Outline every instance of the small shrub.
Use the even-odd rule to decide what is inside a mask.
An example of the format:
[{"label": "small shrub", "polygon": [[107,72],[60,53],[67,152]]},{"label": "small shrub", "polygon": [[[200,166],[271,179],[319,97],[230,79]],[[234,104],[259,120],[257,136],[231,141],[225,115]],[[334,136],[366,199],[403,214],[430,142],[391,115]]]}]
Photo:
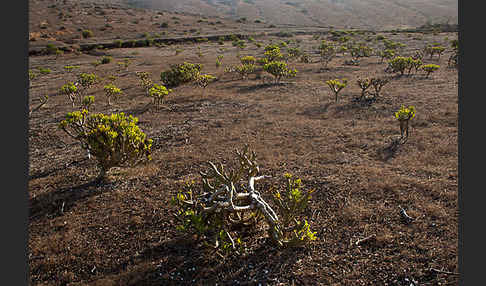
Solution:
[{"label": "small shrub", "polygon": [[273,192],[274,207],[266,202],[255,187],[255,182],[267,178],[267,176],[259,176],[259,169],[255,153],[246,147],[242,152],[236,151],[238,158],[236,168],[226,171],[222,163],[219,167],[208,161],[209,168],[208,172],[200,172],[202,178],[199,186],[194,181],[186,183],[178,193],[171,199],[171,203],[175,208],[174,213],[178,222],[175,229],[190,235],[195,235],[207,245],[212,246],[224,254],[231,253],[241,254],[242,246],[244,242],[240,231],[242,226],[258,228],[263,219],[268,226],[268,235],[272,242],[281,247],[302,246],[317,238],[311,230],[305,215],[313,190],[305,191],[301,180],[292,178],[292,175],[286,173],[284,177],[286,181],[284,186]]},{"label": "small shrub", "polygon": [[440,66],[435,64],[426,64],[421,66],[420,69],[424,70],[426,73],[426,78],[428,78],[430,74],[434,72],[440,68]]},{"label": "small shrub", "polygon": [[81,108],[81,109],[85,109],[89,111],[90,108],[93,103],[94,105],[94,96],[85,96],[82,101]]},{"label": "small shrub", "polygon": [[403,139],[405,134],[405,138],[408,138],[409,134],[408,129],[408,125],[409,121],[415,117],[416,111],[414,106],[410,106],[406,108],[402,105],[400,109],[396,112],[395,113],[395,117],[400,123],[400,130],[401,136]]},{"label": "small shrub", "polygon": [[171,90],[166,88],[165,86],[156,84],[153,84],[151,88],[150,88],[148,92],[149,96],[153,98],[153,102],[156,107],[159,107],[163,102],[165,98],[171,91]]},{"label": "small shrub", "polygon": [[414,60],[410,57],[406,57],[398,56],[391,59],[393,60],[388,61],[388,65],[386,71],[392,73],[400,73],[400,75],[403,75],[406,69],[410,68],[411,65],[413,61]]},{"label": "small shrub", "polygon": [[75,101],[78,93],[78,89],[76,85],[72,82],[68,82],[61,87],[60,90],[61,93],[68,96],[68,97],[72,103],[72,106],[74,109],[75,105]]},{"label": "small shrub", "polygon": [[323,40],[320,45],[319,48],[321,60],[323,62],[324,68],[327,68],[328,63],[336,56],[336,52],[337,50],[334,45],[331,44],[331,43],[324,40]]},{"label": "small shrub", "polygon": [[279,61],[283,59],[284,57],[285,56],[281,53],[280,48],[278,45],[268,45],[263,49],[265,50],[264,55],[264,56],[268,61],[269,62],[275,61]]},{"label": "small shrub", "polygon": [[51,73],[52,72],[51,69],[47,68],[40,68],[38,69],[40,74],[42,75],[46,75]]},{"label": "small shrub", "polygon": [[366,90],[370,87],[371,87],[371,79],[369,78],[358,78],[357,81],[358,86],[361,88],[361,94],[360,99],[364,99],[366,94]]},{"label": "small shrub", "polygon": [[103,88],[107,97],[108,101],[107,100],[108,105],[111,105],[111,98],[115,96],[117,97],[121,95],[123,93],[121,89],[117,87],[113,84],[107,84],[109,85],[105,85]]},{"label": "small shrub", "polygon": [[212,82],[216,80],[216,77],[212,75],[208,74],[198,74],[195,79],[195,83],[200,87],[204,89]]},{"label": "small shrub", "polygon": [[91,30],[85,29],[87,30],[82,30],[82,37],[85,38],[89,38],[93,37],[93,32]]},{"label": "small shrub", "polygon": [[69,112],[64,120],[60,122],[59,127],[73,138],[81,142],[83,148],[87,150],[89,157],[93,156],[98,162],[98,166],[100,170],[99,178],[104,179],[108,170],[114,167],[133,166],[145,159],[151,160],[151,152],[152,140],[147,138],[146,134],[137,126],[138,118],[131,115],[127,116],[123,113],[115,113],[110,115],[98,114],[90,114],[86,108],[80,111]]},{"label": "small shrub", "polygon": [[255,57],[251,56],[247,56],[240,58],[241,63],[244,64],[255,64],[256,60]]},{"label": "small shrub", "polygon": [[139,79],[139,83],[141,87],[145,90],[147,96],[150,96],[149,90],[153,87],[154,84],[151,78],[150,79],[150,74],[147,72],[136,72],[136,74]]},{"label": "small shrub", "polygon": [[325,83],[329,86],[331,90],[335,95],[335,102],[338,102],[338,94],[343,88],[347,86],[347,79],[343,79],[340,81],[339,79],[335,79],[333,80],[327,80]]},{"label": "small shrub", "polygon": [[390,79],[389,78],[381,77],[378,78],[371,78],[370,83],[373,87],[375,92],[374,91],[374,96],[377,97],[378,97],[380,93],[382,88],[388,83],[389,83]]},{"label": "small shrub", "polygon": [[82,88],[81,93],[84,94],[99,81],[99,77],[92,73],[81,73],[78,77],[78,81],[77,81],[81,86]]},{"label": "small shrub", "polygon": [[292,70],[289,69],[287,63],[286,63],[282,61],[270,61],[270,62],[266,64],[263,66],[263,70],[271,74],[275,79],[275,83],[279,83],[281,78],[284,77],[295,77],[297,72],[297,70],[296,69]]},{"label": "small shrub", "polygon": [[110,56],[103,56],[100,61],[101,64],[108,64],[112,61],[112,57]]},{"label": "small shrub", "polygon": [[196,78],[202,68],[202,64],[194,64],[186,62],[180,64],[171,65],[170,70],[161,72],[161,81],[169,88],[173,88],[192,81]]}]

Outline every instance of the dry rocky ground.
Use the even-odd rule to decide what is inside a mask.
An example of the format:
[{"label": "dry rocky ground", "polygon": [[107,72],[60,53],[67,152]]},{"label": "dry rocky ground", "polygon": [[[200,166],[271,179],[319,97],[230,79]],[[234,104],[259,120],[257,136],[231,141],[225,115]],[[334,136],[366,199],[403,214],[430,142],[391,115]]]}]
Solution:
[{"label": "dry rocky ground", "polygon": [[[355,81],[358,77],[383,76],[386,65],[376,56],[362,59],[359,66],[344,65],[349,55],[338,55],[325,70],[318,61],[317,46],[329,34],[322,34],[319,39],[309,34],[280,37],[260,35],[254,39],[263,47],[250,43],[239,54],[261,56],[265,45],[287,40],[312,55],[312,63],[288,62],[299,71],[295,78],[284,79],[280,84],[263,83],[252,76],[245,80],[223,73],[224,67],[238,63],[237,50],[228,40],[222,46],[216,42],[188,43],[147,47],[110,49],[29,57],[29,69],[50,68],[52,73],[37,76],[32,82],[29,101],[32,109],[43,95],[50,95],[47,104],[33,114],[29,121],[29,269],[31,285],[297,285],[410,285],[412,280],[422,285],[456,285],[458,281],[458,206],[457,202],[458,148],[457,69],[447,67],[450,41],[457,38],[457,33],[395,33],[381,32],[352,36],[358,39],[370,38],[369,45],[378,48],[382,43],[374,39],[379,35],[406,44],[401,54],[410,55],[427,44],[438,43],[449,48],[440,58],[424,59],[426,63],[440,64],[441,68],[426,79],[422,73],[394,77],[383,89],[380,97],[369,105],[356,102],[361,91]],[[246,238],[247,254],[222,258],[176,230],[172,207],[167,203],[187,180],[199,180],[199,171],[207,170],[207,161],[234,163],[234,150],[242,148],[246,143],[255,150],[262,173],[273,177],[256,185],[263,191],[277,185],[286,171],[302,179],[305,189],[316,189],[309,207],[309,222],[319,239],[302,248],[280,250],[268,242],[264,227],[250,232]],[[139,126],[154,142],[151,161],[132,168],[111,169],[106,183],[94,181],[97,174],[95,160],[89,160],[79,144],[58,128],[58,124],[72,108],[69,99],[57,92],[61,86],[81,72],[95,73],[104,80],[88,92],[96,97],[93,112],[123,112],[139,117]],[[203,72],[219,77],[204,90],[189,84],[173,89],[163,108],[155,109],[138,84],[137,71],[148,71],[155,82],[160,82],[160,72],[184,61],[203,64]],[[400,134],[398,123],[392,114],[402,105],[415,105],[417,112],[408,141],[394,149],[390,147],[391,140]],[[112,106],[108,106],[102,88],[111,74],[116,76],[115,83],[124,93]],[[349,84],[342,90],[336,103],[324,80],[347,77]],[[399,205],[415,220],[408,224],[401,219]],[[103,55],[111,55],[112,63],[92,66]],[[132,61],[127,70],[120,69],[116,63],[126,58]],[[216,56],[224,54],[222,67],[215,67]],[[108,33],[97,40],[103,41],[115,34],[123,38],[123,33]],[[372,235],[372,239],[358,246],[355,241]],[[63,68],[67,65],[79,65],[69,74]],[[54,1],[30,1],[35,4],[53,5]],[[83,0],[72,13],[82,13]],[[46,28],[38,32],[52,35],[54,29]],[[133,36],[148,27],[136,26]],[[227,23],[237,31],[239,23]],[[116,15],[121,9],[107,14]],[[63,43],[69,40],[55,39]]]}]

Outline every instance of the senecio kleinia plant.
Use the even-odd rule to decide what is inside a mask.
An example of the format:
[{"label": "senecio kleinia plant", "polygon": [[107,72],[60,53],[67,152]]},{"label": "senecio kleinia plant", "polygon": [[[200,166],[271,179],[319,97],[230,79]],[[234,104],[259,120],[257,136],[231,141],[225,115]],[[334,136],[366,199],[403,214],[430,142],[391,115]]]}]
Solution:
[{"label": "senecio kleinia plant", "polygon": [[172,90],[166,88],[165,86],[157,84],[153,84],[153,85],[149,90],[149,96],[153,98],[153,101],[157,108],[158,107],[163,103],[163,101],[165,98]]},{"label": "senecio kleinia plant", "polygon": [[282,61],[271,61],[263,66],[263,70],[269,73],[274,76],[275,80],[275,83],[278,83],[282,77],[295,77],[297,73],[296,69],[293,70],[289,69],[287,63],[286,63]]},{"label": "senecio kleinia plant", "polygon": [[101,113],[95,114],[90,114],[86,108],[80,111],[69,112],[64,120],[60,122],[59,127],[71,137],[81,142],[82,147],[88,151],[89,159],[92,155],[98,162],[98,166],[100,170],[99,178],[104,179],[108,170],[113,167],[133,166],[146,159],[151,160],[151,153],[152,139],[148,139],[146,135],[137,125],[138,119],[131,115],[127,116],[123,113],[117,113],[106,115]]},{"label": "senecio kleinia plant", "polygon": [[108,100],[108,105],[111,105],[111,101],[110,101],[113,96],[118,96],[122,94],[123,93],[121,89],[117,87],[113,84],[107,84],[109,85],[105,85],[103,89],[104,89],[106,95]]},{"label": "senecio kleinia plant", "polygon": [[151,78],[150,77],[150,73],[146,72],[136,72],[136,74],[139,79],[139,83],[141,87],[145,90],[147,96],[150,96],[149,91],[150,89],[154,84]]},{"label": "senecio kleinia plant", "polygon": [[365,97],[366,91],[370,86],[371,88],[371,79],[369,78],[358,78],[357,81],[358,86],[362,89],[360,99],[363,99]]},{"label": "senecio kleinia plant", "polygon": [[416,111],[414,106],[410,106],[406,108],[402,105],[400,109],[396,112],[395,113],[395,117],[400,123],[400,127],[401,137],[403,138],[405,133],[405,138],[408,138],[409,133],[408,132],[408,125],[409,121],[415,117]]},{"label": "senecio kleinia plant", "polygon": [[245,56],[241,58],[240,59],[241,63],[244,64],[255,64],[256,60],[255,57],[251,56]]},{"label": "senecio kleinia plant", "polygon": [[329,80],[328,80],[325,82],[330,88],[335,95],[335,100],[337,103],[338,99],[338,94],[347,84],[347,79],[343,78],[341,82],[339,79]]},{"label": "senecio kleinia plant", "polygon": [[94,96],[85,96],[82,101],[82,109],[85,109],[89,111],[89,109],[94,102]]},{"label": "senecio kleinia plant", "polygon": [[60,90],[61,93],[68,96],[68,97],[72,103],[72,104],[73,109],[75,105],[75,101],[78,93],[78,89],[76,85],[72,82],[68,82],[61,87]]},{"label": "senecio kleinia plant", "polygon": [[209,84],[210,83],[216,80],[216,77],[212,75],[208,74],[200,74],[196,76],[195,81],[198,86],[203,88],[205,89]]},{"label": "senecio kleinia plant", "polygon": [[176,87],[189,82],[193,81],[199,74],[202,68],[202,64],[194,64],[186,62],[180,64],[171,65],[169,70],[161,72],[161,80],[165,86],[171,88]]},{"label": "senecio kleinia plant", "polygon": [[440,66],[435,64],[426,64],[421,66],[420,69],[424,70],[426,73],[426,78],[428,78],[431,73],[434,72],[440,68]]},{"label": "senecio kleinia plant", "polygon": [[83,94],[89,89],[95,85],[99,80],[99,77],[96,75],[92,73],[80,73],[78,77],[78,82],[82,88],[83,89],[80,90],[82,95]]},{"label": "senecio kleinia plant", "polygon": [[304,191],[300,179],[295,179],[289,174],[285,174],[286,184],[284,188],[273,193],[273,201],[275,206],[270,205],[256,188],[255,183],[270,176],[259,175],[260,172],[255,153],[247,147],[242,151],[236,151],[238,165],[233,169],[226,170],[222,164],[218,166],[209,161],[209,171],[200,173],[202,181],[199,185],[194,182],[188,183],[170,201],[175,207],[175,216],[178,222],[177,229],[191,235],[195,235],[205,244],[226,252],[232,251],[239,253],[245,238],[240,231],[241,226],[253,227],[258,228],[258,224],[264,221],[268,227],[268,235],[274,243],[281,247],[301,245],[316,239],[316,233],[310,230],[310,226],[304,214],[311,196],[312,191]]},{"label": "senecio kleinia plant", "polygon": [[277,61],[282,60],[284,57],[285,56],[281,53],[280,48],[278,45],[267,45],[264,49],[264,57],[267,58],[268,62]]}]

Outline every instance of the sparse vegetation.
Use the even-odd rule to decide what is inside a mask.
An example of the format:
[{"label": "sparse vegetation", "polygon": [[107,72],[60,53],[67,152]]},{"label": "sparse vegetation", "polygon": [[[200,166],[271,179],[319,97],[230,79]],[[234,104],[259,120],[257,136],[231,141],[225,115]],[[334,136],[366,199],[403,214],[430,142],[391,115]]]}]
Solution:
[{"label": "sparse vegetation", "polygon": [[[278,0],[261,11],[260,2],[224,4],[220,1],[194,2],[193,13],[185,13],[186,6],[180,2],[180,12],[125,8],[124,4],[61,0],[47,10],[48,1],[29,1],[29,29],[29,164],[28,177],[29,237],[28,244],[29,282],[33,285],[179,285],[304,284],[319,285],[404,284],[457,285],[457,95],[458,81],[456,68],[438,69],[425,80],[426,72],[421,67],[430,63],[457,67],[458,56],[449,40],[460,38],[457,32],[432,31],[425,33],[418,28],[390,30],[392,17],[405,25],[414,26],[406,21],[408,8],[404,6],[382,18],[378,12],[389,9],[393,3],[374,10],[378,16],[362,14],[364,9],[354,9],[344,21],[332,22],[344,9],[316,9],[326,1],[301,2],[297,10],[278,14]],[[208,207],[228,201],[226,190],[212,197],[198,171],[211,171],[203,162],[222,162],[226,174],[239,170],[239,158],[227,151],[248,142],[258,155],[260,175],[271,175],[255,182],[255,193],[272,208],[284,233],[273,232],[264,215],[257,215],[258,208],[228,215],[232,220],[223,232],[196,221],[200,213],[184,213],[179,220],[172,217],[180,208],[166,203],[181,194]],[[152,141],[152,162],[109,170],[106,181],[93,181],[100,164],[84,143],[54,128],[68,112],[87,110],[86,120],[96,113],[124,112],[141,118],[137,124]],[[200,66],[186,81],[172,73],[177,82],[173,91],[160,79],[163,72],[186,61]],[[298,71],[297,77],[276,86],[277,78],[263,69],[277,60]],[[403,103],[417,107],[419,114],[398,132],[398,118],[392,118]],[[209,6],[236,9],[236,18],[203,17]],[[324,39],[337,53],[324,70],[319,47]],[[384,70],[397,55],[408,59],[402,77],[398,71],[388,74]],[[106,103],[104,87],[111,83],[124,92],[110,107]],[[326,79],[352,79],[337,95],[325,86]],[[56,96],[63,84],[70,82],[78,89],[73,107],[68,95]],[[101,79],[88,90],[81,85],[79,74],[93,72]],[[372,57],[353,58],[353,45],[361,44],[373,48]],[[247,174],[243,174],[234,194],[250,193]],[[440,57],[423,53],[426,45],[447,47]],[[116,125],[98,136],[100,142],[120,139],[110,137]],[[306,204],[293,221],[286,214],[300,204]],[[280,30],[295,32],[295,38],[282,38],[274,35]],[[251,205],[249,201],[240,198],[232,200],[236,207]],[[83,28],[93,29],[95,37],[82,39]],[[217,76],[209,85],[199,80],[206,74]],[[429,16],[432,2],[417,11]],[[344,8],[341,0],[332,0],[329,7]],[[283,250],[273,235],[277,233],[288,248]],[[114,57],[110,64],[100,64],[103,55]],[[247,42],[244,50],[230,43],[241,40]],[[208,184],[218,190],[216,178],[207,178]],[[265,24],[254,24],[257,10]],[[286,25],[289,20],[306,22],[298,26]],[[39,67],[52,69],[46,76],[39,73]],[[247,22],[238,23],[234,20],[248,14]],[[115,142],[104,153],[122,147]],[[46,53],[46,44],[51,43],[53,53]],[[379,32],[371,27],[380,20]],[[267,29],[272,20],[279,27]],[[146,72],[146,82],[137,77]],[[129,72],[122,61],[130,61]],[[165,21],[171,29],[159,27]],[[370,26],[358,27],[363,20]],[[205,36],[211,41],[200,45]],[[224,216],[217,213],[208,220]],[[324,26],[336,22],[336,28]],[[411,145],[402,145],[408,137]],[[56,15],[43,15],[49,10]],[[37,25],[46,22],[43,30]],[[96,60],[96,70],[90,63]]]}]

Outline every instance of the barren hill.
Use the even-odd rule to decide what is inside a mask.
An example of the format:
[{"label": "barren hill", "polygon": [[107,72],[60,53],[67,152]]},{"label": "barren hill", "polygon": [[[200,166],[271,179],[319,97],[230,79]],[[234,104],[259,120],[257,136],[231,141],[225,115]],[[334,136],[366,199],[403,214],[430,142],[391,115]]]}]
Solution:
[{"label": "barren hill", "polygon": [[387,29],[416,27],[428,23],[457,23],[458,15],[458,2],[453,0],[432,0],[428,1],[420,0],[295,0],[168,0],[164,1],[156,0],[121,0],[125,3],[140,7],[161,9],[172,11],[194,13],[204,15],[226,15],[237,19],[244,18],[251,21],[259,20],[269,24],[280,25],[315,26],[331,26],[343,28]]}]

